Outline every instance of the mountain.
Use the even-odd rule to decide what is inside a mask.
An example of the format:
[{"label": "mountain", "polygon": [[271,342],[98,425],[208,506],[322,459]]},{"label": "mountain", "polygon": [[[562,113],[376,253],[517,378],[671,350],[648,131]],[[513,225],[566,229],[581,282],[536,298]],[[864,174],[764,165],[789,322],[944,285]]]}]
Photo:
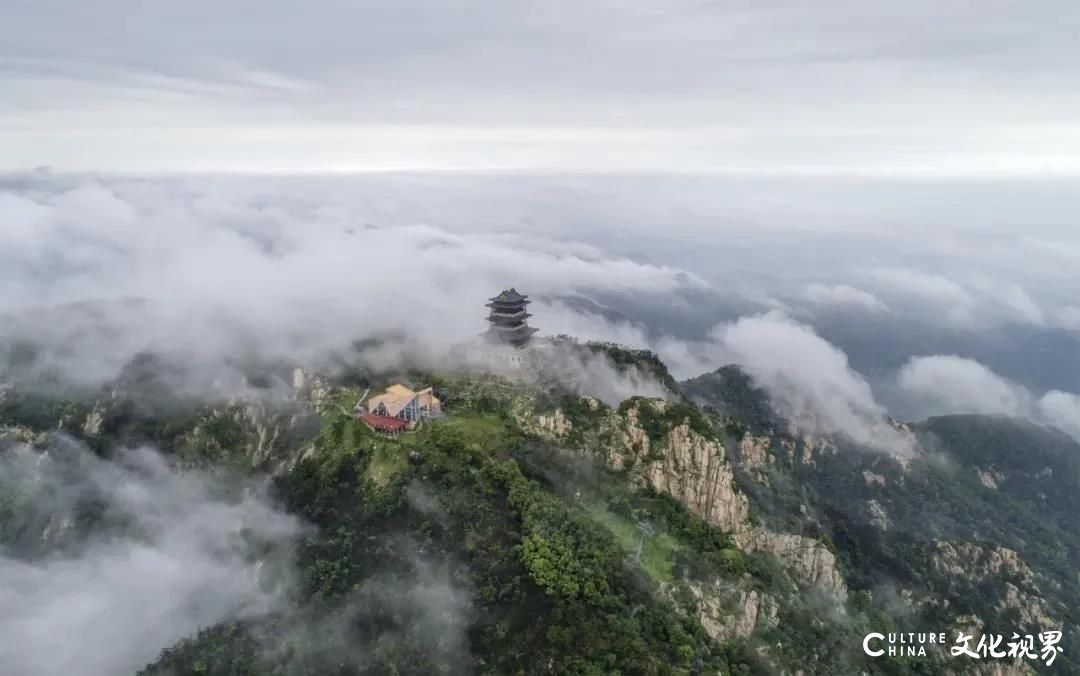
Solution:
[{"label": "mountain", "polygon": [[[273,605],[232,608],[224,620],[200,624],[141,667],[140,674],[836,674],[1027,673],[1042,661],[964,661],[933,645],[925,656],[869,657],[861,648],[869,632],[943,631],[1035,633],[1066,628],[1054,673],[1080,673],[1075,655],[1080,532],[1074,520],[1080,447],[1060,433],[1014,420],[973,416],[937,418],[897,428],[918,442],[914,457],[895,458],[836,439],[809,439],[776,413],[767,394],[734,365],[679,384],[652,353],[560,339],[512,379],[470,370],[383,372],[354,364],[341,379],[296,370],[286,395],[207,401],[168,392],[168,365],[146,357],[92,397],[72,401],[40,388],[0,388],[0,461],[33,454],[35,466],[57,464],[73,482],[83,467],[124,463],[126,447],[152,444],[181,475],[214,478],[203,499],[230,504],[250,499],[250,478],[267,475],[273,507],[304,524],[298,531],[266,535],[248,524],[226,545],[214,539],[211,554],[248,560],[258,588],[280,590]],[[0,539],[5,557],[30,565],[91,550],[107,539],[148,537],[145,524],[116,508],[99,487],[58,502],[56,488],[24,472],[0,471]],[[435,387],[448,415],[394,439],[377,435],[351,415],[355,401],[394,382]],[[632,396],[608,403],[589,393],[589,379],[566,380],[566,355],[597,360],[629,381],[654,380],[662,397]]]},{"label": "mountain", "polygon": [[[898,459],[839,441],[814,445],[772,412],[767,396],[738,367],[730,366],[683,383],[684,390],[720,423],[736,427],[740,436],[732,465],[760,518],[774,527],[822,534],[836,553],[846,582],[860,599],[888,594],[898,600],[907,625],[965,627],[968,633],[1019,631],[1032,633],[1066,627],[1065,642],[1079,638],[1075,630],[1076,609],[1080,607],[1080,528],[1071,516],[1080,506],[1080,446],[1064,433],[1019,419],[972,415],[934,417],[914,424],[893,423],[918,439],[915,457]],[[1080,667],[1074,656],[1064,656],[1053,665],[1062,673],[1076,673]]]}]

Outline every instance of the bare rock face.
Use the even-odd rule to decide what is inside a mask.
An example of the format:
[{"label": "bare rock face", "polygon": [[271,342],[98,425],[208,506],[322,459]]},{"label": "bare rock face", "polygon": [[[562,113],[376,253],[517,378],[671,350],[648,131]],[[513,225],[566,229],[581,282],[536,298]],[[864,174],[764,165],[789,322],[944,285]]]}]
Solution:
[{"label": "bare rock face", "polygon": [[302,413],[287,409],[276,409],[264,403],[236,403],[207,410],[197,425],[180,438],[179,446],[201,449],[198,455],[213,457],[229,456],[235,458],[242,458],[255,468],[272,461],[283,460],[283,453],[287,450],[289,433],[305,419]]},{"label": "bare rock face", "polygon": [[[748,502],[746,496],[736,491],[730,463],[726,460],[723,446],[716,440],[707,438],[696,432],[685,423],[670,428],[661,447],[654,449],[646,432],[637,424],[637,407],[632,407],[627,413],[624,429],[625,440],[624,447],[633,459],[634,480],[670,495],[683,504],[689,511],[711,524],[727,532],[735,531],[743,525],[748,515]],[[624,465],[625,459],[622,452],[609,453],[609,463],[618,468]],[[641,405],[654,405],[663,402],[648,402]]]},{"label": "bare rock face", "polygon": [[101,434],[104,421],[104,417],[100,407],[95,405],[86,418],[81,428],[84,435],[88,438],[94,438]]},{"label": "bare rock face", "polygon": [[[650,455],[651,443],[649,436],[639,422],[638,416],[639,410],[637,406],[632,406],[626,413],[625,425],[623,429],[624,439],[624,447],[632,456],[641,457],[646,457]],[[608,459],[614,464],[618,463],[616,467],[621,467],[621,460]]]},{"label": "bare rock face", "polygon": [[[720,529],[734,534],[735,545],[747,552],[766,552],[777,556],[801,584],[821,588],[842,599],[847,597],[846,585],[837,567],[835,555],[820,541],[795,534],[781,533],[748,526],[748,499],[735,488],[732,469],[719,442],[699,434],[684,423],[671,427],[658,447],[640,424],[639,406],[664,407],[663,401],[643,401],[629,408],[621,415],[613,411],[610,417],[597,424],[607,432],[614,432],[609,443],[601,449],[608,464],[616,469],[628,469],[634,481],[671,495],[692,513]],[[565,438],[570,422],[561,423],[562,413],[558,411],[548,416],[533,416],[532,429],[549,438]],[[739,454],[760,458],[767,452],[769,437],[745,437],[740,444]],[[760,605],[760,597],[746,597],[744,607]]]},{"label": "bare rock face", "polygon": [[824,442],[811,438],[802,439],[802,443],[797,442],[794,437],[784,437],[780,442],[781,446],[787,451],[793,462],[806,466],[816,467],[815,453],[836,453],[834,445],[833,447],[830,442]]},{"label": "bare rock face", "polygon": [[830,592],[841,599],[846,599],[847,593],[846,583],[837,567],[835,555],[820,541],[796,534],[775,532],[762,528],[747,528],[735,534],[735,544],[741,549],[747,552],[764,552],[773,554],[779,558],[801,584],[817,587]]},{"label": "bare rock face", "polygon": [[762,592],[755,590],[743,590],[726,587],[718,583],[711,585],[705,585],[690,583],[688,587],[696,602],[696,618],[709,636],[715,640],[723,642],[736,638],[747,638],[759,627],[776,627],[779,621],[778,616],[779,606],[773,598]]},{"label": "bare rock face", "polygon": [[979,480],[982,485],[993,490],[997,490],[1000,482],[1004,479],[1004,476],[1000,473],[992,469],[984,469],[976,468],[976,474]]},{"label": "bare rock face", "polygon": [[885,476],[873,472],[869,470],[863,470],[862,475],[867,486],[871,486],[875,485],[880,486],[885,486],[886,482]]},{"label": "bare rock face", "polygon": [[768,485],[768,468],[775,460],[769,451],[771,443],[771,438],[765,435],[755,436],[747,432],[740,441],[738,446],[739,456],[742,466],[754,479]]},{"label": "bare rock face", "polygon": [[933,563],[935,571],[940,574],[951,575],[979,574],[997,576],[1003,574],[1014,575],[1025,581],[1033,578],[1033,573],[1017,552],[1008,548],[991,545],[984,545],[972,542],[958,542],[938,540],[934,544],[935,548]]},{"label": "bare rock face", "polygon": [[734,531],[746,520],[748,513],[747,498],[735,490],[731,465],[725,460],[722,447],[716,442],[705,438],[690,429],[688,425],[683,424],[671,429],[659,460],[654,461],[645,466],[643,475],[654,489],[668,493],[685,505],[691,512],[724,531]]},{"label": "bare rock face", "polygon": [[998,578],[1001,582],[1001,594],[996,605],[998,610],[1014,612],[1022,624],[1041,629],[1048,629],[1060,626],[1060,609],[1056,609],[1042,596],[1031,569],[1016,551],[1000,546],[970,542],[958,542],[938,540],[934,544],[932,567],[937,574],[959,580],[979,579],[984,580]]},{"label": "bare rock face", "polygon": [[297,401],[303,401],[312,404],[316,412],[321,412],[328,404],[334,388],[325,377],[317,374],[307,372],[300,367],[293,370],[293,384],[294,396]]},{"label": "bare rock face", "polygon": [[31,446],[36,444],[44,438],[44,434],[39,434],[29,427],[18,425],[13,426],[0,426],[0,442],[9,442]]},{"label": "bare rock face", "polygon": [[870,524],[881,530],[887,530],[891,527],[892,523],[884,507],[876,499],[868,500],[866,507],[867,517]]},{"label": "bare rock face", "polygon": [[[615,410],[595,421],[596,433],[585,444],[594,444],[609,466],[617,470],[629,470],[633,481],[666,493],[678,500],[692,513],[724,531],[732,532],[744,526],[748,513],[747,497],[736,490],[731,465],[726,459],[724,447],[719,441],[701,435],[685,423],[672,426],[657,447],[639,421],[639,406],[650,406],[662,414],[667,404],[661,400],[647,400],[627,409],[623,415]],[[553,441],[565,440],[574,426],[558,408],[552,414],[536,415],[516,415],[526,431]],[[600,403],[591,404],[585,399],[591,410],[597,410]]]},{"label": "bare rock face", "polygon": [[536,423],[537,431],[543,436],[559,439],[566,437],[571,431],[573,426],[571,421],[567,419],[561,409],[557,409],[550,415],[540,415],[536,417]]}]

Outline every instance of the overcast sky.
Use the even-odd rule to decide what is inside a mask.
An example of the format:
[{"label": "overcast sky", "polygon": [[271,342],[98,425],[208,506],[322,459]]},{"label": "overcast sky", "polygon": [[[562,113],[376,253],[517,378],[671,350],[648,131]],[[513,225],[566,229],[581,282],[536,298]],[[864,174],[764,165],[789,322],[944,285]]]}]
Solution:
[{"label": "overcast sky", "polygon": [[0,5],[0,169],[22,169],[43,165],[72,170],[228,170],[307,171],[424,168],[505,168],[596,171],[663,170],[942,176],[1074,175],[1080,173],[1079,5],[1073,0],[814,0],[656,0],[507,2],[499,0],[304,0],[145,2],[138,0],[4,0]]}]

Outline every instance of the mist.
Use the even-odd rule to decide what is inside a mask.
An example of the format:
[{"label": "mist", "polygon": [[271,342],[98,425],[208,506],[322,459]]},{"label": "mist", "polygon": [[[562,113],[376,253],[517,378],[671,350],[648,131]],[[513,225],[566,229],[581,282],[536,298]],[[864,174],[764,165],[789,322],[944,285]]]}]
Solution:
[{"label": "mist", "polygon": [[1080,441],[1080,396],[1070,392],[1051,390],[1038,394],[1023,385],[1002,376],[975,360],[952,355],[933,355],[912,358],[900,371],[897,376],[899,388],[922,402],[924,409],[935,414],[975,414],[1000,415],[1024,418],[1040,424],[1054,426]]},{"label": "mist", "polygon": [[[1062,183],[970,184],[703,177],[476,174],[379,174],[359,176],[162,176],[68,175],[43,171],[0,178],[0,379],[61,379],[93,388],[114,378],[134,356],[149,351],[184,367],[179,389],[202,395],[233,394],[242,378],[236,364],[258,362],[324,368],[354,358],[353,341],[386,332],[409,337],[381,359],[411,359],[436,368],[452,365],[447,355],[485,330],[486,298],[511,285],[533,298],[531,323],[543,333],[619,343],[658,352],[677,379],[696,376],[732,361],[754,366],[755,378],[794,411],[824,400],[807,377],[769,373],[802,366],[758,356],[763,347],[724,344],[728,326],[777,309],[830,346],[817,352],[843,404],[813,405],[815,424],[865,441],[886,410],[902,418],[950,410],[941,402],[914,399],[897,384],[897,374],[911,358],[940,352],[974,360],[1035,392],[1080,392],[1080,370],[1068,367],[1080,354],[1067,271],[1075,263],[1076,239],[1058,218],[1073,193]],[[590,378],[606,402],[631,393],[661,395],[655,383],[621,382],[602,363]],[[27,344],[32,359],[13,368],[11,355]],[[1034,343],[1045,357],[1034,363],[1027,357]],[[883,226],[900,219],[907,223],[901,231]]]},{"label": "mist", "polygon": [[[259,618],[279,608],[291,584],[286,569],[292,542],[302,529],[298,521],[273,505],[256,483],[241,491],[227,490],[210,476],[175,471],[162,456],[150,448],[131,449],[111,461],[102,460],[73,441],[58,439],[46,452],[19,445],[0,453],[0,490],[17,497],[19,508],[4,520],[4,530],[15,534],[14,544],[0,552],[0,630],[6,639],[0,645],[0,672],[30,676],[70,673],[103,676],[134,672],[156,658],[160,651],[201,629],[224,621]],[[90,532],[82,528],[96,514],[99,520]]]},{"label": "mist", "polygon": [[760,385],[768,391],[780,414],[792,422],[800,434],[811,437],[840,435],[864,447],[890,453],[905,454],[912,450],[913,441],[891,426],[884,407],[877,402],[870,386],[863,377],[851,368],[844,352],[820,337],[810,327],[792,320],[781,313],[775,311],[761,316],[743,318],[733,323],[717,327],[714,331],[716,343]]}]

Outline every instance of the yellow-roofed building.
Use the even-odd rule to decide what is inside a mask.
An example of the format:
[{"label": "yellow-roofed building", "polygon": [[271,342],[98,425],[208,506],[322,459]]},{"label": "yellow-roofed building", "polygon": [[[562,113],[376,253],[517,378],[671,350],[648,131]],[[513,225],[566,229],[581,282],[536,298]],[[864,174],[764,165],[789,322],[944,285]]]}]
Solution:
[{"label": "yellow-roofed building", "polygon": [[440,400],[435,396],[431,387],[415,391],[398,383],[387,388],[382,394],[373,397],[368,400],[366,407],[371,414],[399,419],[411,423],[415,423],[432,417],[436,417],[442,414],[442,405]]}]

